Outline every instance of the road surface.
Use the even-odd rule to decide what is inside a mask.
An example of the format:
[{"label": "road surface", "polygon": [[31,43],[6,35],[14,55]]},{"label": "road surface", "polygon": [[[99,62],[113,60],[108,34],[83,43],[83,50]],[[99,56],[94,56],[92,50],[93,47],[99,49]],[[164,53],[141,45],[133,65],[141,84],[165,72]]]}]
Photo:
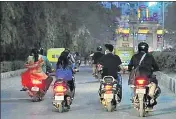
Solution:
[{"label": "road surface", "polygon": [[[118,107],[117,111],[113,112],[107,112],[104,110],[99,102],[98,91],[99,84],[91,75],[91,69],[87,67],[83,67],[80,72],[76,74],[76,93],[74,101],[69,112],[62,113],[54,112],[52,110],[52,89],[50,89],[45,97],[44,101],[40,102],[30,102],[28,95],[24,92],[20,92],[21,87],[20,82],[20,77],[15,77],[7,79],[2,79],[1,84],[1,119],[139,119],[138,114],[136,110],[131,106],[130,99],[131,95],[129,87],[127,85],[127,80],[128,76],[123,74],[123,99],[121,103]],[[150,113],[147,119],[176,119],[176,96],[167,90],[162,87],[162,94],[158,100],[158,104],[155,108],[155,111]]]}]

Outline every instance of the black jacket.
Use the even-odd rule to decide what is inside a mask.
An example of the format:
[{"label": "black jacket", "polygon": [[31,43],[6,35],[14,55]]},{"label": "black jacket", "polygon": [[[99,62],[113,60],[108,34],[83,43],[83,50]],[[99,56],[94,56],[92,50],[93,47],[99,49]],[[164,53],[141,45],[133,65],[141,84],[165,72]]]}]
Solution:
[{"label": "black jacket", "polygon": [[[147,74],[145,75],[150,76],[152,75],[154,71],[159,71],[159,68],[153,56],[152,55],[147,53],[143,61],[142,62],[140,68],[139,66],[139,70],[140,74]],[[140,52],[134,55],[133,56],[131,59],[131,60],[128,66],[128,71],[131,71],[132,69],[137,67],[144,53],[145,52]]]},{"label": "black jacket", "polygon": [[104,54],[100,52],[95,52],[92,58],[93,62],[93,64],[97,64],[99,60]]},{"label": "black jacket", "polygon": [[112,76],[114,76],[112,77],[117,78],[117,73],[119,70],[119,65],[123,64],[122,63],[120,57],[116,55],[111,54],[113,53],[109,53],[105,55],[99,60],[101,62],[99,63],[103,65],[103,72],[102,76],[104,77],[105,76],[109,76],[107,75]]}]

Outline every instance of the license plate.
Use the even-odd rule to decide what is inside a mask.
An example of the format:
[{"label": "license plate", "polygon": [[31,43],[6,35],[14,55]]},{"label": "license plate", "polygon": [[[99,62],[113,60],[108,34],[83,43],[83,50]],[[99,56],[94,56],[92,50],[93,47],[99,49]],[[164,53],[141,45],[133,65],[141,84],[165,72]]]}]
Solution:
[{"label": "license plate", "polygon": [[32,86],[31,91],[39,91],[39,88],[37,87],[33,87]]},{"label": "license plate", "polygon": [[64,96],[55,96],[55,100],[64,100]]},{"label": "license plate", "polygon": [[113,99],[113,94],[104,94],[104,99]]},{"label": "license plate", "polygon": [[146,89],[136,89],[136,93],[139,94],[145,94],[146,93]]}]

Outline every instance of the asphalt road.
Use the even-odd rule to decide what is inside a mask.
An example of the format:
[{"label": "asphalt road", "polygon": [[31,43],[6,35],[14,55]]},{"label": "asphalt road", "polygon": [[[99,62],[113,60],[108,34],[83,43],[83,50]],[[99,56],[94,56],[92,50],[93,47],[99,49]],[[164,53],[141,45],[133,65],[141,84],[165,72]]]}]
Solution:
[{"label": "asphalt road", "polygon": [[[132,106],[130,101],[131,93],[130,89],[127,84],[128,75],[123,75],[123,98],[122,102],[118,106],[117,111],[113,112],[106,112],[103,108],[99,101],[98,93],[99,83],[91,75],[91,68],[85,67],[80,69],[81,71],[76,74],[76,93],[74,101],[69,112],[61,113],[56,112],[52,111],[53,106],[52,105],[52,89],[50,89],[42,102],[32,102],[28,96],[25,92],[18,91],[21,89],[20,77],[15,77],[7,79],[2,79],[1,84],[1,119],[62,119],[60,118],[67,119],[139,119],[138,114],[136,110]],[[176,119],[176,95],[165,89],[162,87],[162,93],[158,100],[158,105],[156,106],[154,111],[150,113],[148,117],[144,118],[153,119]]]}]

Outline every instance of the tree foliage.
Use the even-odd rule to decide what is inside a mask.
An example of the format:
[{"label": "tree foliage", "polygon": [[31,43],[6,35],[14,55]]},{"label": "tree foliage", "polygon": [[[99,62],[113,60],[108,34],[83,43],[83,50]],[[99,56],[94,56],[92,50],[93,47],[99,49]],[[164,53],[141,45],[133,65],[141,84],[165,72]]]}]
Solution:
[{"label": "tree foliage", "polygon": [[173,2],[173,3],[169,5],[167,9],[168,9],[168,11],[165,16],[165,25],[167,29],[176,31],[176,2]]},{"label": "tree foliage", "polygon": [[28,54],[31,48],[41,46],[45,48],[45,50],[52,47],[64,47],[75,48],[83,54],[93,49],[98,45],[100,45],[104,42],[112,39],[112,34],[115,30],[111,27],[115,17],[120,15],[120,12],[114,5],[112,10],[104,8],[99,2],[1,2],[2,19],[1,22],[1,51],[2,55],[1,60],[24,60]]}]

